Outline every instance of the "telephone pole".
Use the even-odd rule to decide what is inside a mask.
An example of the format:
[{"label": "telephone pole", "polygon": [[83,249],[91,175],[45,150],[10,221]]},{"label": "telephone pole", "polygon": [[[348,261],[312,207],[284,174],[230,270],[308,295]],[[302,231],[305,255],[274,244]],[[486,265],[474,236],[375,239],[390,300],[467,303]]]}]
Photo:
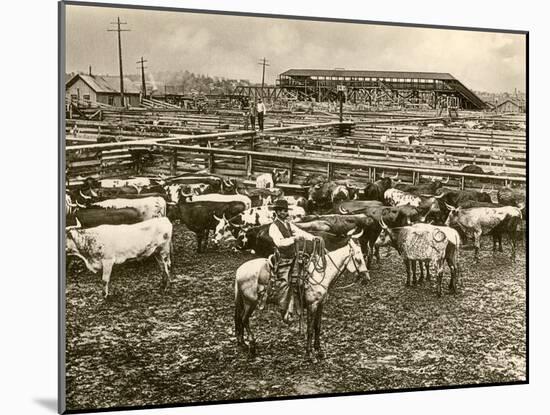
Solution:
[{"label": "telephone pole", "polygon": [[258,64],[261,65],[262,65],[262,75],[261,94],[262,99],[264,95],[263,92],[264,88],[265,72],[265,67],[270,65],[267,61],[265,57],[261,59]]},{"label": "telephone pole", "polygon": [[117,29],[107,29],[107,31],[114,32],[118,32],[118,43],[119,61],[120,83],[120,88],[121,106],[125,106],[124,97],[124,85],[123,76],[122,55],[121,36],[121,32],[126,31],[131,31],[128,29],[121,29],[121,25],[127,24],[127,22],[121,22],[119,17],[117,17],[117,22],[111,22],[112,25],[117,25]]},{"label": "telephone pole", "polygon": [[135,63],[140,64],[141,64],[141,70],[142,90],[142,96],[145,100],[147,98],[146,93],[146,87],[145,78],[144,69],[146,69],[143,64],[149,61],[143,59],[143,57],[142,56],[140,60]]}]

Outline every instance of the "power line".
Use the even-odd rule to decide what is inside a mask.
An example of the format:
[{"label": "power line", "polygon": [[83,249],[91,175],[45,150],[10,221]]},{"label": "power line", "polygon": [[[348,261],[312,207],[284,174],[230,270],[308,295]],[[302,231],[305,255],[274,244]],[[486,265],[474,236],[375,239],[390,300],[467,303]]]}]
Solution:
[{"label": "power line", "polygon": [[264,80],[265,78],[265,67],[270,65],[264,56],[258,63],[260,65],[262,65],[262,78],[261,91],[261,95],[263,99]]},{"label": "power line", "polygon": [[112,32],[118,32],[118,42],[119,62],[120,82],[120,86],[121,106],[125,106],[124,99],[124,85],[123,76],[122,55],[121,32],[128,31],[132,31],[128,29],[121,29],[121,25],[127,24],[127,22],[121,22],[119,17],[117,17],[117,22],[111,22],[110,25],[117,25],[117,29],[107,29],[107,31]]},{"label": "power line", "polygon": [[144,69],[146,69],[145,65],[143,64],[149,61],[143,59],[143,57],[142,56],[140,60],[135,63],[140,64],[141,64],[141,69],[142,89],[142,97],[145,98],[146,98],[146,87]]}]

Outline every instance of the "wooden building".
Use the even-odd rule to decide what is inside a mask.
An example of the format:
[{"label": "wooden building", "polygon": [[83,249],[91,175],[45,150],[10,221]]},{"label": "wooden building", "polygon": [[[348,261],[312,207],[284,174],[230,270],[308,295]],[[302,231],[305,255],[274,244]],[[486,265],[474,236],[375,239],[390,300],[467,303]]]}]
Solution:
[{"label": "wooden building", "polygon": [[105,105],[120,107],[125,106],[140,106],[140,88],[128,78],[124,78],[124,87],[125,105],[122,105],[120,94],[120,76],[81,74],[75,74],[66,84],[66,101],[74,103],[79,106],[90,107]]},{"label": "wooden building", "polygon": [[525,101],[517,99],[507,99],[495,105],[493,111],[500,113],[525,113],[526,111]]},{"label": "wooden building", "polygon": [[338,95],[338,89],[344,87],[347,101],[375,106],[445,108],[450,99],[458,103],[458,107],[464,109],[483,109],[487,106],[477,95],[449,73],[352,70],[290,69],[278,75],[277,86],[284,94],[299,100],[323,102],[336,100]]}]

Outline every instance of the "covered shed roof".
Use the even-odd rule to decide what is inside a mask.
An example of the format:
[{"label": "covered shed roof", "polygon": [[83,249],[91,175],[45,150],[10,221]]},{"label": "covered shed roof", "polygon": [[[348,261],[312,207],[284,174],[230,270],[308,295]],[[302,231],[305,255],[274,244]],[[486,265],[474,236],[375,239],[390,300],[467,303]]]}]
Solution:
[{"label": "covered shed roof", "polygon": [[[66,84],[66,89],[72,85],[79,79],[86,83],[89,87],[97,93],[120,93],[120,76],[102,75],[97,75],[75,74]],[[124,77],[124,94],[140,94],[140,88],[128,78]]]},{"label": "covered shed roof", "polygon": [[423,79],[446,80],[456,80],[450,73],[428,72],[418,72],[396,71],[382,71],[360,70],[343,70],[335,69],[331,70],[323,69],[290,69],[280,74],[282,76],[333,76],[356,77],[381,78],[408,78]]}]

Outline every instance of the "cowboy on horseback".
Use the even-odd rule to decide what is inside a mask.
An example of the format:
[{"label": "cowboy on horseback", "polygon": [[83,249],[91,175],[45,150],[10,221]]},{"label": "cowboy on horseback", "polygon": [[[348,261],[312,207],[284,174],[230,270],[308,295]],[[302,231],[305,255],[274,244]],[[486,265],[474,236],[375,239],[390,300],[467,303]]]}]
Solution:
[{"label": "cowboy on horseback", "polygon": [[[276,288],[276,298],[286,311],[284,314],[284,321],[291,321],[294,310],[294,306],[296,285],[294,280],[298,277],[298,270],[296,258],[296,242],[302,240],[309,240],[313,241],[316,237],[302,230],[288,221],[288,202],[283,199],[278,199],[268,208],[274,211],[275,216],[274,220],[269,229],[269,235],[278,251],[278,262],[276,268],[276,278],[275,282]],[[264,304],[267,299],[263,299]]]}]

